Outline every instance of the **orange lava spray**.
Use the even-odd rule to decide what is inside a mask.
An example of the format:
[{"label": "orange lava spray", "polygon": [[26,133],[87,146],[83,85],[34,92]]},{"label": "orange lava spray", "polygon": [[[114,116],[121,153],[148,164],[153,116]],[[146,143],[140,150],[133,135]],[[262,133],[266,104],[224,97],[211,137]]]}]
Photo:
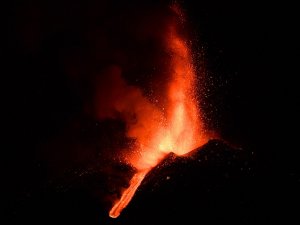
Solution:
[{"label": "orange lava spray", "polygon": [[135,138],[137,142],[136,149],[129,157],[131,164],[137,169],[137,173],[133,176],[130,182],[130,186],[124,191],[119,201],[116,202],[109,213],[110,217],[115,218],[119,216],[121,212],[127,205],[133,197],[135,192],[148,172],[160,162],[168,153],[172,152],[178,155],[183,155],[196,148],[204,144],[208,141],[208,136],[205,131],[198,104],[196,97],[196,90],[195,86],[196,80],[195,69],[192,62],[192,55],[187,42],[183,36],[179,31],[179,25],[182,21],[182,14],[178,5],[173,5],[172,10],[177,16],[176,20],[171,21],[167,29],[165,37],[165,49],[169,54],[169,68],[170,78],[166,88],[166,93],[164,97],[165,107],[162,109],[149,102],[144,100],[134,104],[139,122],[133,126],[129,126],[127,136]]}]

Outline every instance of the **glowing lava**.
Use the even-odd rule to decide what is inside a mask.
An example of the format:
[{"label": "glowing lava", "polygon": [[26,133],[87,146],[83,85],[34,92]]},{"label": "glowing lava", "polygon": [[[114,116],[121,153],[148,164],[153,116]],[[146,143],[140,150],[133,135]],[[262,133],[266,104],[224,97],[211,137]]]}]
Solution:
[{"label": "glowing lava", "polygon": [[133,176],[130,182],[130,187],[124,191],[119,202],[113,206],[113,207],[110,211],[109,215],[111,216],[109,217],[115,218],[119,216],[122,210],[123,209],[125,208],[132,198],[134,194],[138,187],[141,183],[144,178],[149,171],[150,170],[143,170],[145,171],[140,171]]},{"label": "glowing lava", "polygon": [[171,21],[164,37],[165,49],[169,54],[169,69],[170,77],[169,82],[166,87],[166,93],[164,97],[165,107],[161,108],[149,102],[141,101],[137,106],[135,105],[138,123],[133,126],[128,126],[127,136],[132,137],[136,139],[135,151],[129,156],[130,162],[138,171],[131,180],[129,188],[124,191],[119,201],[114,204],[109,214],[113,218],[118,217],[123,209],[127,206],[141,182],[150,170],[158,164],[168,153],[173,152],[178,155],[183,155],[207,142],[208,138],[204,130],[196,97],[196,80],[195,69],[192,62],[192,54],[186,41],[179,31],[179,26],[182,19],[182,14],[176,4],[171,8],[178,18]]}]

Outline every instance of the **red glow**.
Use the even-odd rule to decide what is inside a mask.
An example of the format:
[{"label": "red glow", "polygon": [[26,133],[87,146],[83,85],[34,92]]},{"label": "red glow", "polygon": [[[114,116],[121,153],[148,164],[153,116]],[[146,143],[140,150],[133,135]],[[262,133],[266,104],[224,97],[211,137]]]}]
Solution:
[{"label": "red glow", "polygon": [[109,213],[109,216],[113,218],[117,218],[120,214],[123,208],[125,208],[132,198],[135,192],[147,173],[148,173],[148,170],[144,170],[146,171],[140,171],[136,173],[133,177],[130,182],[130,187],[124,191],[120,200],[118,203],[113,206]]},{"label": "red glow", "polygon": [[[148,172],[160,162],[168,153],[173,152],[178,155],[183,155],[207,142],[208,138],[204,130],[203,123],[196,96],[196,80],[195,69],[192,62],[192,55],[186,40],[179,34],[178,27],[178,20],[171,22],[166,32],[165,41],[165,47],[170,56],[170,79],[167,85],[164,102],[166,103],[164,108],[160,108],[141,96],[141,92],[136,92],[134,99],[141,99],[138,101],[134,101],[130,103],[135,110],[137,122],[128,126],[127,136],[136,139],[136,145],[132,154],[128,157],[130,162],[138,171],[131,180],[129,188],[124,191],[121,198],[113,207],[109,213],[110,217],[116,218],[131,200],[136,190]],[[178,16],[182,15],[179,7],[174,5],[173,10]]]}]

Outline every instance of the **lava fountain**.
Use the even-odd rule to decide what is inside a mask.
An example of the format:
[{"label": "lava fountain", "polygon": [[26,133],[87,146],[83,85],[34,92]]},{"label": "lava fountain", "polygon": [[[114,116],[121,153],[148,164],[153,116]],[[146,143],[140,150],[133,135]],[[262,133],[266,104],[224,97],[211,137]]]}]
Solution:
[{"label": "lava fountain", "polygon": [[164,50],[168,52],[169,58],[168,63],[169,79],[166,85],[164,100],[164,107],[160,107],[141,96],[141,92],[136,92],[135,98],[142,98],[142,101],[133,101],[132,106],[135,110],[138,123],[128,125],[127,136],[136,139],[134,149],[128,157],[130,163],[137,171],[130,181],[130,186],[123,192],[121,197],[113,206],[109,213],[110,217],[115,218],[119,216],[121,212],[128,204],[139,186],[149,171],[159,163],[168,153],[172,152],[178,155],[183,155],[194,149],[203,145],[208,141],[208,136],[205,130],[199,107],[198,109],[199,102],[196,95],[196,77],[195,68],[192,61],[192,54],[187,40],[180,32],[180,27],[183,23],[183,15],[178,5],[173,5],[171,8],[177,19],[170,21],[166,29],[164,37]]}]

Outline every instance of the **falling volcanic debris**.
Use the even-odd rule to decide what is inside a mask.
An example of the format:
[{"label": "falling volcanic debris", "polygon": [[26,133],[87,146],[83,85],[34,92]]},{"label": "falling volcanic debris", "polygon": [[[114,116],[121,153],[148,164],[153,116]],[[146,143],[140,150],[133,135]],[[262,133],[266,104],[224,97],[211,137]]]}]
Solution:
[{"label": "falling volcanic debris", "polygon": [[196,80],[195,68],[192,61],[192,54],[189,48],[189,45],[182,32],[182,28],[184,21],[183,13],[177,4],[173,4],[169,9],[171,15],[162,23],[163,31],[159,37],[162,44],[161,49],[167,55],[163,57],[166,65],[165,72],[167,79],[154,90],[151,97],[145,95],[143,91],[139,87],[128,84],[122,75],[123,72],[121,67],[117,65],[112,65],[106,69],[103,73],[106,80],[104,83],[113,87],[108,94],[99,93],[98,98],[98,118],[102,119],[109,118],[121,118],[126,124],[127,129],[126,134],[127,137],[135,140],[134,143],[126,153],[124,157],[126,161],[132,165],[137,171],[131,179],[129,187],[123,191],[121,198],[115,203],[109,213],[110,217],[115,218],[119,216],[121,212],[129,203],[138,187],[148,172],[160,162],[168,153],[172,152],[178,155],[182,155],[206,143],[209,137],[205,131],[198,105],[195,86]]}]

